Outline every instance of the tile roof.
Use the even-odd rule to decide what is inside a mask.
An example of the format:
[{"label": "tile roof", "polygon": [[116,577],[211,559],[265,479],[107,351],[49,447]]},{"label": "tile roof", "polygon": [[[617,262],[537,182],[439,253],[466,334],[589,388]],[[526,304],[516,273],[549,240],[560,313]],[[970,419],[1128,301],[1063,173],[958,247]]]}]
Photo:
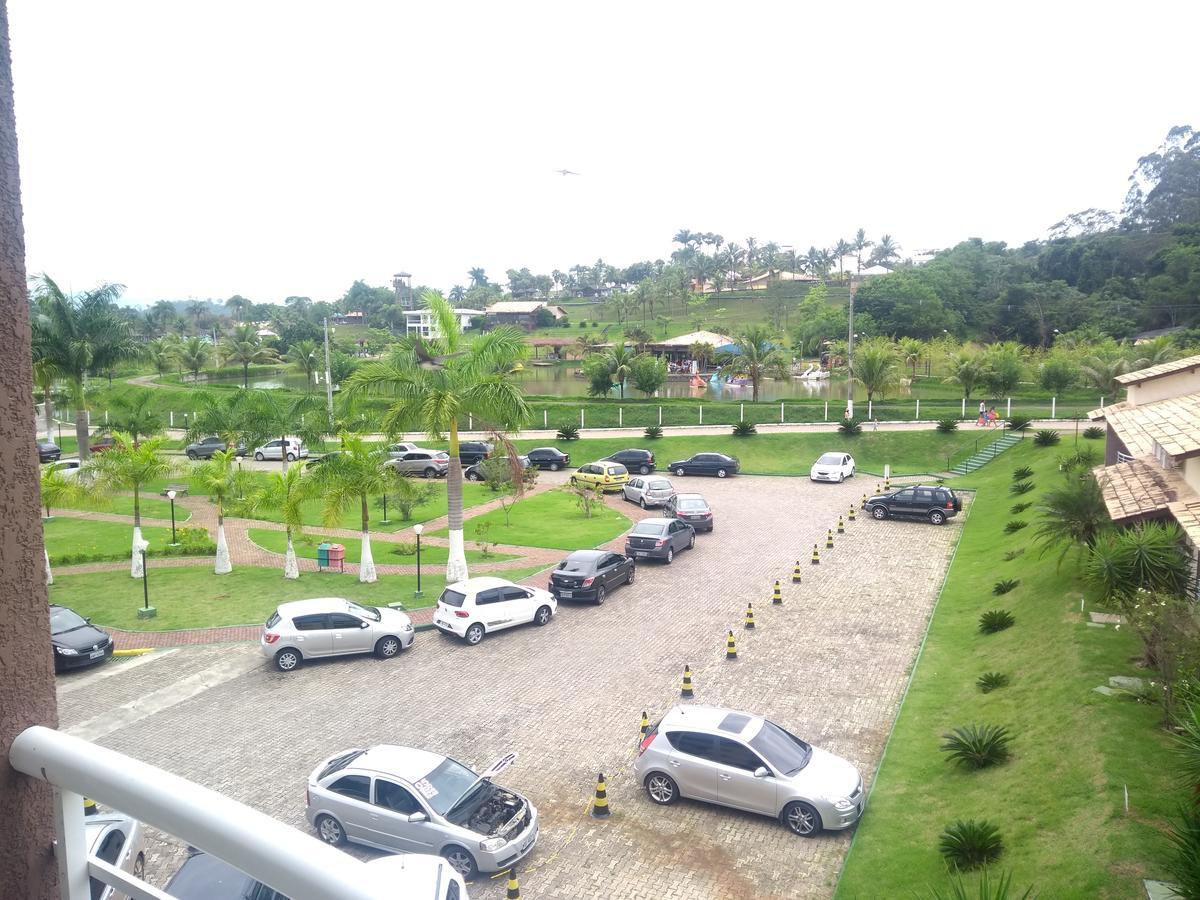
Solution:
[{"label": "tile roof", "polygon": [[1101,486],[1105,504],[1112,519],[1117,522],[1127,519],[1141,517],[1167,510],[1169,505],[1182,498],[1195,497],[1177,472],[1161,468],[1154,462],[1141,459],[1135,459],[1107,467],[1102,466],[1092,470]]},{"label": "tile roof", "polygon": [[1164,363],[1121,375],[1114,379],[1119,383],[1124,385],[1137,384],[1152,379],[1169,375],[1186,370],[1200,368],[1200,354],[1175,361]]},{"label": "tile roof", "polygon": [[1168,454],[1177,458],[1200,454],[1200,392],[1120,409],[1106,408],[1104,417],[1123,442],[1131,455],[1153,454],[1156,443]]},{"label": "tile roof", "polygon": [[1200,499],[1193,494],[1189,498],[1170,504],[1169,510],[1184,532],[1193,547],[1200,547]]},{"label": "tile roof", "polygon": [[1087,417],[1092,421],[1105,419],[1107,415],[1127,409],[1132,408],[1128,400],[1123,400],[1088,412]]}]

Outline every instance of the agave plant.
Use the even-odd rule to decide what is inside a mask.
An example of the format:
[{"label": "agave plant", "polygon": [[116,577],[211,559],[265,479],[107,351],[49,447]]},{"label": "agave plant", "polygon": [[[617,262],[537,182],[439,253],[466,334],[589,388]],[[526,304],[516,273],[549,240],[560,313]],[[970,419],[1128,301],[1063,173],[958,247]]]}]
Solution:
[{"label": "agave plant", "polygon": [[661,426],[655,425],[651,425],[646,428],[644,432],[644,437],[649,440],[653,440],[660,439],[663,435],[663,430]]},{"label": "agave plant", "polygon": [[1008,758],[1010,737],[1008,730],[1002,726],[986,725],[982,726],[971,725],[955,729],[951,732],[943,735],[944,742],[940,749],[947,754],[949,760],[972,769],[981,769],[1004,762]]},{"label": "agave plant", "polygon": [[1082,435],[1085,439],[1094,440],[1104,438],[1106,433],[1104,428],[1097,426],[1091,426],[1083,430]]},{"label": "agave plant", "polygon": [[1007,428],[1016,431],[1023,431],[1033,422],[1032,418],[1027,416],[1018,415],[1010,417],[1007,421]]},{"label": "agave plant", "polygon": [[994,880],[990,879],[989,872],[985,869],[972,887],[969,882],[960,876],[954,878],[947,887],[929,887],[928,900],[1034,900],[1035,896],[1033,886],[1018,895],[1012,885],[1012,872],[1003,873]]},{"label": "agave plant", "polygon": [[1010,682],[1009,676],[1005,674],[997,672],[988,672],[980,676],[976,681],[976,686],[981,692],[986,694],[998,689],[1008,686]]},{"label": "agave plant", "polygon": [[1012,484],[1009,489],[1011,493],[1018,496],[1026,493],[1033,489],[1034,485],[1031,481],[1020,481]]},{"label": "agave plant", "polygon": [[742,437],[749,437],[757,434],[756,426],[752,422],[740,421],[732,426],[732,432],[733,436]]},{"label": "agave plant", "polygon": [[1015,589],[1021,582],[1016,579],[1007,579],[996,582],[993,587],[992,594],[998,596],[1003,595]]},{"label": "agave plant", "polygon": [[979,621],[979,631],[984,634],[994,634],[1012,627],[1015,623],[1015,616],[1007,610],[997,610],[989,610],[981,615]]},{"label": "agave plant", "polygon": [[1017,515],[1028,509],[1032,504],[1031,502],[1020,502],[1010,507],[1010,514]]},{"label": "agave plant", "polygon": [[843,419],[838,426],[838,431],[844,436],[855,436],[861,434],[862,424],[860,420],[851,418],[853,419]]},{"label": "agave plant", "polygon": [[1025,553],[1025,547],[1020,547],[1006,552],[1002,558],[1006,561],[1012,561]]},{"label": "agave plant", "polygon": [[985,865],[999,858],[1003,851],[1003,842],[997,827],[985,820],[960,820],[949,826],[943,831],[939,843],[939,850],[951,869],[959,871],[971,870]]},{"label": "agave plant", "polygon": [[938,420],[936,426],[937,431],[941,433],[951,433],[957,431],[959,424],[958,419],[953,417],[946,417]]},{"label": "agave plant", "polygon": [[1176,892],[1177,896],[1184,898],[1200,897],[1200,808],[1194,805],[1181,806],[1179,820],[1173,823],[1168,834],[1168,840],[1173,851],[1167,865],[1167,869]]},{"label": "agave plant", "polygon": [[1028,526],[1028,522],[1024,520],[1014,519],[1005,524],[1004,531],[1007,534],[1012,534]]},{"label": "agave plant", "polygon": [[1048,447],[1058,444],[1061,439],[1059,432],[1052,429],[1041,429],[1034,433],[1033,442],[1034,446],[1039,447]]},{"label": "agave plant", "polygon": [[1015,481],[1023,481],[1032,477],[1033,473],[1033,469],[1027,466],[1023,466],[1013,470],[1012,475],[1012,479]]},{"label": "agave plant", "polygon": [[579,431],[579,427],[571,423],[563,423],[558,428],[556,436],[558,440],[569,441],[579,439],[580,435]]}]

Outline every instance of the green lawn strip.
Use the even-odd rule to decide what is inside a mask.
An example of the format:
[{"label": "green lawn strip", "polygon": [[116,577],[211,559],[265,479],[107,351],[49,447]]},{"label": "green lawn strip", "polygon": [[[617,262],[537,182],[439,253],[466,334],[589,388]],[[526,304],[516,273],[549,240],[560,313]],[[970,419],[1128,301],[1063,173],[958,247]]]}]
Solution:
[{"label": "green lawn strip", "polygon": [[[133,496],[120,495],[111,498],[104,504],[90,504],[68,505],[62,508],[89,510],[117,515],[133,517]],[[149,491],[143,493],[140,499],[140,511],[143,518],[153,518],[169,521],[171,516],[171,508],[169,500],[158,498]],[[178,526],[190,519],[191,513],[177,501],[175,507],[175,519]],[[52,507],[51,514],[55,513]]]},{"label": "green lawn strip", "polygon": [[[132,549],[133,524],[87,520],[62,516],[57,516],[42,523],[45,543],[52,565],[80,563],[85,558],[89,561],[130,559]],[[145,526],[142,530],[143,538],[151,543],[147,553],[151,557],[162,555],[171,539],[170,527]]]},{"label": "green lawn strip", "polygon": [[[295,552],[302,557],[315,558],[319,542],[341,543],[345,548],[346,562],[359,563],[361,555],[361,540],[328,536],[315,533],[305,532],[302,537],[294,541]],[[415,543],[406,541],[402,544],[383,540],[372,540],[372,551],[376,564],[416,565]],[[256,544],[270,551],[282,554],[286,552],[286,532],[268,529],[248,529],[249,538]],[[448,554],[448,548],[424,543],[421,549],[421,564],[445,564]],[[483,556],[476,550],[466,550],[466,558],[469,563],[485,561]],[[511,555],[493,553],[486,561],[503,561],[518,558]],[[399,549],[411,551],[403,554],[395,552]]]},{"label": "green lawn strip", "polygon": [[[1140,896],[1139,878],[1161,876],[1164,843],[1159,832],[1179,795],[1158,708],[1091,692],[1113,675],[1155,676],[1134,666],[1141,645],[1128,630],[1087,628],[1080,613],[1081,586],[1073,554],[1058,568],[1056,551],[1041,557],[1030,535],[1038,520],[1033,508],[1020,516],[1032,524],[1011,536],[1002,531],[1016,499],[1008,490],[1014,467],[1033,466],[1036,490],[1018,499],[1033,501],[1059,478],[1056,448],[1039,449],[1026,442],[971,476],[978,490],[919,660],[838,887],[839,900],[877,897],[883,884],[890,896],[913,896],[948,880],[937,846],[941,830],[958,819],[987,819],[1000,827],[1006,850],[996,869],[1011,870],[1019,890],[1033,884],[1040,896],[1066,899]],[[969,724],[1000,724],[1012,730],[1012,759],[997,767],[969,773],[948,763],[939,749],[944,732]],[[1017,624],[997,635],[978,634],[978,615],[989,609],[1009,609]],[[976,677],[990,670],[1010,675],[1011,685],[984,696],[975,686]],[[1022,580],[1016,590],[993,597],[992,584],[1008,577]],[[1123,812],[1123,789],[1130,789],[1131,814]],[[1021,548],[1026,552],[1009,562],[1003,553]]]},{"label": "green lawn strip", "polygon": [[[159,631],[263,623],[279,603],[306,598],[335,596],[374,606],[402,601],[409,609],[433,605],[445,585],[444,573],[437,570],[422,574],[423,599],[413,600],[417,576],[382,575],[375,584],[359,584],[356,575],[331,573],[305,573],[295,582],[283,578],[282,568],[236,566],[231,574],[215,576],[210,565],[155,568],[152,563],[149,569],[150,603],[159,611],[155,619],[139,620],[135,611],[143,605],[142,581],[121,571],[57,576],[50,590],[50,601],[71,607],[101,625],[133,631]],[[540,570],[542,566],[508,571],[501,576],[516,582]]]},{"label": "green lawn strip", "polygon": [[[465,535],[468,545],[476,540],[476,525],[483,521],[489,523],[488,541],[493,543],[566,550],[572,550],[595,547],[623,533],[631,524],[629,519],[620,513],[605,506],[595,508],[590,518],[585,517],[578,507],[574,496],[564,490],[550,490],[519,501],[511,511],[510,524],[506,525],[503,510],[497,509],[466,519]],[[447,535],[447,528],[432,533],[443,537]]]}]

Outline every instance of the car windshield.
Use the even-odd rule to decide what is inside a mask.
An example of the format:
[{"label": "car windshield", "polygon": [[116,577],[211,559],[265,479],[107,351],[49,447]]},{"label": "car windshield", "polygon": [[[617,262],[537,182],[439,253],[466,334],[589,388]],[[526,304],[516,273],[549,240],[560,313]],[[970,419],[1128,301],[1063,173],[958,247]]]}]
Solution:
[{"label": "car windshield", "polygon": [[64,633],[87,625],[86,621],[74,611],[66,608],[59,608],[51,611],[51,634],[58,634]]},{"label": "car windshield", "polygon": [[347,606],[348,610],[370,620],[377,622],[381,621],[381,613],[377,608],[364,606],[348,601]]},{"label": "car windshield", "polygon": [[818,465],[840,465],[843,454],[826,453],[819,458],[816,463]]},{"label": "car windshield", "polygon": [[648,535],[657,536],[665,533],[666,525],[662,523],[649,522],[643,521],[633,528],[632,534],[639,535]]},{"label": "car windshield", "polygon": [[478,777],[473,771],[452,759],[446,758],[433,770],[423,778],[414,782],[414,787],[439,815],[445,816],[465,794]]},{"label": "car windshield", "polygon": [[461,607],[465,600],[466,595],[460,592],[449,589],[444,589],[438,601],[452,607]]},{"label": "car windshield", "polygon": [[578,558],[573,555],[568,557],[562,562],[558,568],[560,571],[571,572],[590,572],[593,567],[593,558]]},{"label": "car windshield", "polygon": [[677,507],[682,510],[704,510],[707,506],[705,501],[701,499],[681,499],[677,501]]},{"label": "car windshield", "polygon": [[318,781],[325,779],[328,776],[343,769],[360,756],[367,751],[363,749],[355,749],[334,758],[329,761],[317,776]]},{"label": "car windshield", "polygon": [[787,775],[792,775],[801,770],[808,764],[812,754],[812,747],[769,721],[765,721],[758,734],[749,742],[751,747],[775,767]]},{"label": "car windshield", "polygon": [[618,475],[627,474],[627,470],[624,465],[615,464],[607,467],[608,474],[613,475]]}]

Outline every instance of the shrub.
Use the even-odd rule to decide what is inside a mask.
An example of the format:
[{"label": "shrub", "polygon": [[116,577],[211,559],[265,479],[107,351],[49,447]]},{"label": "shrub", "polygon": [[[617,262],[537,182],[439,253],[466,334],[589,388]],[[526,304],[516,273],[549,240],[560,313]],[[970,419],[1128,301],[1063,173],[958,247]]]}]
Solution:
[{"label": "shrub", "polygon": [[1014,482],[1009,489],[1011,494],[1018,495],[1022,495],[1033,489],[1034,486],[1032,482],[1028,481]]},{"label": "shrub", "polygon": [[1033,473],[1033,469],[1027,466],[1023,466],[1016,469],[1012,472],[1012,477],[1013,481],[1023,481],[1032,477]]},{"label": "shrub", "polygon": [[1011,872],[1002,873],[995,881],[990,880],[988,871],[984,870],[973,887],[959,875],[944,890],[937,887],[929,887],[929,900],[1036,900],[1032,885],[1018,896],[1013,892]]},{"label": "shrub", "polygon": [[1003,559],[1006,561],[1011,561],[1022,555],[1025,551],[1025,547],[1021,547],[1005,552]]},{"label": "shrub", "polygon": [[1087,470],[1095,467],[1099,461],[1098,455],[1094,448],[1086,447],[1075,452],[1061,456],[1058,460],[1059,469],[1068,473],[1081,468]]},{"label": "shrub", "polygon": [[998,829],[988,821],[960,820],[944,830],[939,841],[939,850],[951,869],[961,871],[971,870],[995,861],[1003,853],[1003,842]]},{"label": "shrub", "polygon": [[742,437],[748,437],[757,434],[756,426],[752,422],[740,421],[732,426],[732,432],[733,436]]},{"label": "shrub", "polygon": [[1106,433],[1104,428],[1097,426],[1091,426],[1083,430],[1082,435],[1085,439],[1094,440],[1104,438]]},{"label": "shrub", "polygon": [[1005,674],[996,672],[988,672],[980,676],[976,681],[976,685],[981,692],[986,694],[1004,687],[1008,686],[1010,682],[1009,676]]},{"label": "shrub", "polygon": [[1032,504],[1031,502],[1020,502],[1010,507],[1010,514],[1017,515],[1028,509]]},{"label": "shrub", "polygon": [[655,425],[647,427],[644,432],[644,437],[649,440],[655,440],[660,439],[663,435],[663,430],[661,426]]},{"label": "shrub", "polygon": [[558,427],[557,436],[557,440],[568,441],[576,440],[580,438],[579,427],[571,423],[563,423]]},{"label": "shrub", "polygon": [[1015,618],[1010,611],[997,609],[985,612],[980,616],[978,628],[982,634],[994,634],[1012,627],[1015,623]]},{"label": "shrub", "polygon": [[1031,417],[1019,415],[1008,418],[1006,427],[1011,430],[1018,431],[1024,431],[1033,421]]},{"label": "shrub", "polygon": [[482,558],[486,560],[491,556],[494,543],[490,541],[490,531],[491,523],[484,521],[477,523],[474,527],[475,540],[476,546]]},{"label": "shrub", "polygon": [[838,432],[844,436],[856,436],[861,434],[862,426],[862,421],[855,418],[844,419],[838,424]]},{"label": "shrub", "polygon": [[1028,526],[1028,522],[1024,520],[1014,519],[1005,524],[1004,530],[1005,534],[1012,534]]},{"label": "shrub", "polygon": [[390,550],[391,553],[398,556],[413,556],[416,552],[416,543],[399,542],[391,545]]},{"label": "shrub", "polygon": [[949,760],[972,769],[981,769],[1004,762],[1008,758],[1010,737],[1006,727],[989,725],[982,726],[971,725],[955,729],[951,732],[943,735],[944,742],[940,749],[947,754]]},{"label": "shrub", "polygon": [[1034,433],[1033,442],[1034,446],[1041,447],[1048,447],[1058,444],[1061,439],[1059,432],[1052,429],[1041,429]]},{"label": "shrub", "polygon": [[959,424],[958,419],[951,417],[946,417],[938,420],[936,424],[936,430],[941,433],[951,433],[957,431]]},{"label": "shrub", "polygon": [[1180,819],[1173,823],[1167,836],[1172,850],[1167,869],[1179,897],[1191,898],[1200,897],[1200,808],[1191,804],[1180,807]]},{"label": "shrub", "polygon": [[1183,593],[1190,572],[1187,557],[1180,549],[1181,533],[1176,523],[1146,522],[1132,528],[1106,531],[1098,534],[1084,563],[1084,579],[1091,586],[1097,589],[1105,602],[1129,600],[1140,589],[1175,594]]},{"label": "shrub", "polygon": [[1012,591],[1020,584],[1020,579],[1005,579],[994,584],[992,591],[993,595],[1000,596]]}]

